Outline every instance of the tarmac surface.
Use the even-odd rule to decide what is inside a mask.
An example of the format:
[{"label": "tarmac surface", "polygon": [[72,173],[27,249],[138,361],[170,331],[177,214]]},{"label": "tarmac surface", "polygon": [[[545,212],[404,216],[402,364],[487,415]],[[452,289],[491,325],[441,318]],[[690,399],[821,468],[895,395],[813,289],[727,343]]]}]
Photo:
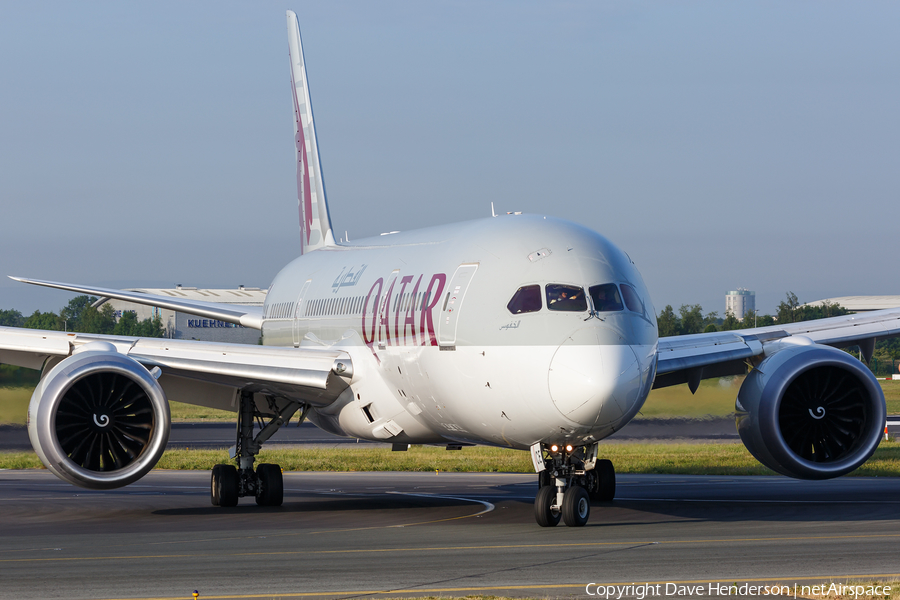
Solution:
[{"label": "tarmac surface", "polygon": [[[710,584],[781,582],[788,586],[836,582],[848,577],[900,578],[900,479],[847,477],[823,482],[803,482],[780,477],[734,477],[619,475],[616,500],[593,506],[590,522],[584,528],[539,528],[533,519],[534,476],[517,474],[413,473],[285,473],[285,504],[277,508],[262,508],[246,497],[236,508],[224,509],[209,505],[209,472],[154,471],[132,486],[110,491],[87,491],[65,484],[45,471],[0,471],[0,598],[189,598],[196,589],[202,598],[329,598],[494,595],[587,598],[586,583],[657,583],[661,598],[721,597],[708,591]],[[689,594],[665,586],[702,586]]]}]

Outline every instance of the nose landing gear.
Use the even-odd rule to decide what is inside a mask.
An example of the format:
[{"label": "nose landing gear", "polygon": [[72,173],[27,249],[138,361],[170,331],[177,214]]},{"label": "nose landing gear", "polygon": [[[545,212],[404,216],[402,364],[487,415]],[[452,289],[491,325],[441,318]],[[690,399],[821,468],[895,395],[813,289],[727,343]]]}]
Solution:
[{"label": "nose landing gear", "polygon": [[531,449],[533,463],[538,474],[539,489],[535,501],[535,519],[542,528],[556,526],[561,519],[569,527],[585,526],[590,516],[590,501],[611,501],[615,494],[615,473],[611,460],[597,460],[597,443],[587,447],[579,447],[550,444],[535,444]]}]

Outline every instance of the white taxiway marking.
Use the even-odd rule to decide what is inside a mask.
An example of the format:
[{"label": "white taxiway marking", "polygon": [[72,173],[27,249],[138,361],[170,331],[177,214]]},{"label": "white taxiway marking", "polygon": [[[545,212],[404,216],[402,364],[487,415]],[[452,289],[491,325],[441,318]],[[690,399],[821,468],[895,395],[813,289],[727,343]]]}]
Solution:
[{"label": "white taxiway marking", "polygon": [[400,492],[395,491],[386,493],[417,497],[429,498],[450,499],[475,503],[483,505],[484,509],[472,516],[477,516],[485,514],[494,510],[496,505],[486,501],[472,498],[449,496],[433,494],[419,494],[404,492]]}]

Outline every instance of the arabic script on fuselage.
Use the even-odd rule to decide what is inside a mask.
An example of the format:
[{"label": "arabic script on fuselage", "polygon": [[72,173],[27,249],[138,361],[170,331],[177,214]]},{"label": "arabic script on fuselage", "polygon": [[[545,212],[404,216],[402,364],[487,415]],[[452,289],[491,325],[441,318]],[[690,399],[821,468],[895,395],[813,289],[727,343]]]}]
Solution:
[{"label": "arabic script on fuselage", "polygon": [[352,267],[348,268],[344,267],[332,284],[333,292],[336,293],[342,288],[356,286],[367,267],[367,264],[362,264],[356,272],[354,272]]}]

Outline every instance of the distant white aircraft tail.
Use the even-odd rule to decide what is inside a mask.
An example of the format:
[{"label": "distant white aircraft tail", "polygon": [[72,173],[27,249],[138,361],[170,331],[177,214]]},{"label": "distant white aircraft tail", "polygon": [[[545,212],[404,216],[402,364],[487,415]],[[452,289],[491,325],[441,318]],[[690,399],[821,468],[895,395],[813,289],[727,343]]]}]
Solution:
[{"label": "distant white aircraft tail", "polygon": [[327,204],[307,78],[298,21],[295,13],[287,10],[287,23],[295,119],[295,135],[300,226],[302,242],[301,253],[306,253],[325,246],[335,245]]}]

